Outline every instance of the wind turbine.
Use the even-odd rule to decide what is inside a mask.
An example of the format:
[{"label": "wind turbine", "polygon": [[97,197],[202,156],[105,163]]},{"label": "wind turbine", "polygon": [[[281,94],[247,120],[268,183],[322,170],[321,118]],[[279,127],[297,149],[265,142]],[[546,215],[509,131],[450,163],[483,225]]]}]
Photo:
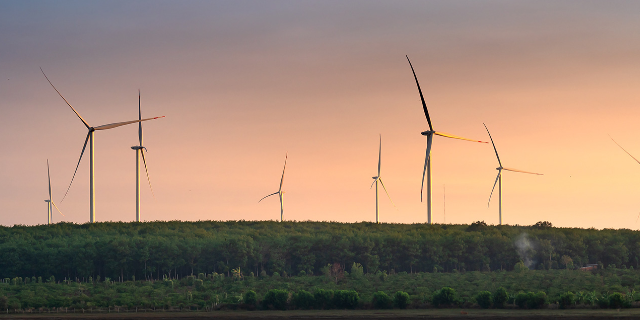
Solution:
[{"label": "wind turbine", "polygon": [[55,207],[58,212],[63,216],[64,216],[60,210],[57,206],[52,200],[51,189],[50,176],[50,172],[48,158],[47,160],[48,184],[49,198],[49,200],[43,200],[49,204],[47,204],[48,210],[48,217],[47,215],[48,224],[51,224],[52,220],[52,206]]},{"label": "wind turbine", "polygon": [[284,191],[282,191],[283,180],[286,167],[286,165],[288,154],[286,154],[285,159],[283,171],[281,179],[280,186],[278,191],[268,195],[259,200],[259,202],[268,197],[274,195],[279,195],[280,204],[281,210],[281,223],[283,220],[283,197]]},{"label": "wind turbine", "polygon": [[538,175],[543,175],[539,173],[528,172],[516,169],[508,168],[503,167],[502,165],[496,148],[486,124],[483,123],[488,133],[494,149],[499,165],[499,167],[495,169],[499,171],[495,181],[489,198],[488,207],[494,190],[497,183],[499,183],[499,224],[502,225],[502,183],[501,174],[502,170],[515,172],[531,174]]},{"label": "wind turbine", "polygon": [[379,155],[378,168],[378,172],[377,176],[372,177],[374,180],[370,188],[371,189],[375,183],[376,187],[376,223],[379,223],[379,214],[378,195],[378,182],[382,185],[385,192],[389,198],[393,205],[393,202],[390,197],[387,190],[383,183],[381,179],[381,136],[380,134]]},{"label": "wind turbine", "polygon": [[95,195],[94,164],[94,149],[95,145],[94,140],[94,132],[98,130],[106,130],[130,124],[161,118],[165,116],[121,122],[114,123],[93,127],[89,125],[60,93],[51,82],[41,68],[42,73],[50,84],[59,95],[72,110],[82,122],[84,124],[88,131],[81,153],[80,157],[69,186],[63,198],[62,202],[66,196],[76,175],[79,165],[87,145],[87,142],[90,142],[90,221],[91,223],[95,222]]},{"label": "wind turbine", "polygon": [[[150,188],[153,195],[153,189],[152,189],[144,155],[144,151],[147,149],[143,145],[143,133],[142,126],[141,122],[138,122],[139,126],[138,134],[139,136],[139,146],[133,146],[130,148],[136,151],[136,222],[141,222],[140,209],[140,156],[142,159]],[[141,116],[140,95],[140,90],[139,92],[139,120],[142,120]]]},{"label": "wind turbine", "polygon": [[425,161],[423,172],[421,190],[421,203],[424,188],[425,172],[427,177],[427,202],[428,224],[432,224],[432,194],[431,171],[431,162],[430,153],[432,145],[433,136],[436,135],[444,137],[469,141],[483,143],[487,143],[487,142],[470,139],[457,136],[441,132],[434,131],[423,95],[416,74],[407,55],[407,60],[408,60],[414,76],[419,92],[423,108],[429,127],[428,131],[421,132],[422,135],[427,137],[427,141]]}]

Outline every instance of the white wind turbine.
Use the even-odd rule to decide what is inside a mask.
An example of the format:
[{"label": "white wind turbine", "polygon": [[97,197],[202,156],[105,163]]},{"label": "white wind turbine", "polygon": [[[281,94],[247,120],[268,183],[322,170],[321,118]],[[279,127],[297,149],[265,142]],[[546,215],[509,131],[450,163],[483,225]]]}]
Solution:
[{"label": "white wind turbine", "polygon": [[[138,122],[139,126],[138,134],[139,136],[139,146],[133,146],[130,148],[136,151],[136,222],[141,222],[140,189],[140,157],[142,157],[142,161],[144,165],[147,178],[152,193],[153,195],[153,190],[151,186],[150,179],[148,173],[144,152],[146,151],[146,147],[143,146],[143,133],[142,126],[141,122]],[[139,120],[142,120],[141,116],[140,95],[140,90],[139,92]]]},{"label": "white wind turbine", "polygon": [[72,110],[82,122],[88,130],[88,133],[83,146],[80,157],[69,186],[63,198],[62,202],[66,196],[76,175],[79,165],[87,145],[87,142],[90,142],[90,221],[91,223],[95,222],[95,191],[94,168],[94,132],[97,130],[106,130],[130,124],[161,118],[165,116],[114,123],[93,127],[89,125],[60,93],[51,82],[41,68],[42,73],[50,84],[59,95]]},{"label": "white wind turbine", "polygon": [[279,195],[280,204],[281,210],[281,223],[283,220],[283,197],[284,191],[282,191],[283,180],[286,167],[286,165],[288,154],[286,154],[285,159],[283,171],[280,184],[279,189],[278,191],[268,195],[259,200],[259,202],[268,197],[274,195]]},{"label": "white wind turbine", "polygon": [[[379,223],[379,215],[378,194],[378,182],[382,185],[385,192],[389,198],[393,205],[393,201],[392,201],[388,192],[381,179],[381,136],[380,134],[379,154],[378,169],[377,173],[378,172],[377,176],[372,177],[374,180],[370,188],[371,189],[375,183],[376,187],[376,223]],[[394,206],[395,208],[395,203]]]},{"label": "white wind turbine", "polygon": [[48,214],[47,216],[48,224],[52,224],[52,206],[55,207],[58,212],[63,216],[64,216],[60,210],[57,206],[52,200],[51,189],[50,174],[49,163],[47,158],[47,162],[48,182],[48,188],[49,200],[43,200],[49,204],[47,204],[48,210]]},{"label": "white wind turbine", "polygon": [[430,154],[433,136],[436,135],[444,137],[469,141],[483,143],[487,143],[487,142],[470,139],[434,131],[423,95],[417,77],[409,59],[407,55],[407,58],[410,65],[418,88],[424,112],[429,125],[429,131],[420,132],[422,135],[427,137],[427,143],[425,161],[423,172],[421,190],[421,203],[424,186],[425,172],[427,177],[427,202],[428,224],[432,224],[432,194],[431,171],[431,158]]},{"label": "white wind turbine", "polygon": [[499,171],[495,181],[489,198],[488,205],[489,206],[492,194],[497,183],[499,186],[499,224],[502,225],[502,181],[501,174],[502,170],[515,172],[531,174],[538,175],[543,175],[539,173],[528,172],[516,169],[508,168],[503,167],[502,165],[496,148],[486,124],[482,123],[487,131],[493,146],[499,165],[499,167],[495,169]]}]

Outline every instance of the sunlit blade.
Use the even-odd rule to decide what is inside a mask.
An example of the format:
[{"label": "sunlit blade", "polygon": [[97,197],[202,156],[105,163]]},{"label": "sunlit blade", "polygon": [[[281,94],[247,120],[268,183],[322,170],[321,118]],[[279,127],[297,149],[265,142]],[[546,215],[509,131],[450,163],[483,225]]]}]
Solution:
[{"label": "sunlit blade", "polygon": [[543,175],[543,174],[531,172],[515,169],[509,168],[504,168],[503,166],[503,170],[505,170],[515,172],[531,174],[538,175]]},{"label": "sunlit blade", "polygon": [[500,177],[501,173],[500,169],[499,171],[495,181],[489,198],[488,202],[488,206],[489,208],[490,201],[496,185]]},{"label": "sunlit blade", "polygon": [[155,199],[155,193],[154,195],[153,189],[151,185],[149,176],[148,171],[144,154],[144,149],[140,149],[141,154],[142,156],[143,162],[145,169],[146,174],[148,179],[148,182],[153,196]]},{"label": "sunlit blade", "polygon": [[380,176],[381,164],[381,134],[380,136],[379,150],[379,154],[378,171],[378,176]]},{"label": "sunlit blade", "polygon": [[491,142],[492,144],[500,166],[502,166],[501,163],[498,153],[489,131],[486,125],[486,124],[483,123],[483,124],[485,127],[491,140]]},{"label": "sunlit blade", "polygon": [[47,158],[47,164],[48,180],[48,186],[49,196],[49,200],[50,202],[52,197],[51,194],[51,189],[50,176],[49,163]]},{"label": "sunlit blade", "polygon": [[375,179],[374,180],[371,186],[370,185],[370,189],[371,189],[378,179],[377,178]]},{"label": "sunlit blade", "polygon": [[390,197],[386,188],[384,185],[383,181],[380,178],[380,182],[383,187],[383,188],[385,191],[385,192],[393,205],[397,210],[397,206],[396,208],[395,204]]},{"label": "sunlit blade", "polygon": [[419,92],[424,112],[428,122],[430,130],[433,131],[433,129],[432,125],[425,101],[416,75],[408,56],[406,56],[411,68],[417,85]]},{"label": "sunlit blade", "polygon": [[610,137],[614,143],[615,143],[624,151],[630,156],[637,162],[640,163],[640,161],[633,156],[627,151],[619,144],[612,138]]},{"label": "sunlit blade", "polygon": [[280,185],[279,191],[281,191],[282,190],[283,180],[285,172],[287,159],[288,157],[288,152],[285,157],[285,161],[282,175]]},{"label": "sunlit blade", "polygon": [[54,202],[53,201],[51,202],[53,205],[62,216],[65,216],[60,210]]},{"label": "sunlit blade", "polygon": [[88,124],[79,114],[70,104],[61,94],[55,87],[48,78],[42,69],[43,68],[40,68],[42,73],[50,84],[59,95],[73,111],[88,129],[89,128],[91,127]]},{"label": "sunlit blade", "polygon": [[427,145],[425,158],[425,162],[423,172],[421,188],[421,203],[423,198],[424,180],[425,176],[428,162],[430,161],[430,153],[432,142],[433,134],[432,136],[431,134],[427,136]]},{"label": "sunlit blade", "polygon": [[260,203],[263,199],[264,199],[270,196],[274,195],[279,194],[279,192],[275,192],[275,193],[270,194],[266,196],[259,200]]},{"label": "sunlit blade", "polygon": [[166,117],[164,116],[159,116],[161,117],[156,117],[139,120],[135,120],[123,122],[109,124],[100,126],[94,127],[95,130],[104,130],[126,125],[134,123],[162,118]]},{"label": "sunlit blade", "polygon": [[441,132],[434,132],[435,135],[438,135],[444,137],[458,139],[468,141],[483,143],[488,143],[488,142],[477,140],[465,138]]},{"label": "sunlit blade", "polygon": [[[140,121],[139,124],[139,138],[140,146],[143,146],[143,138],[142,125]],[[139,92],[139,120],[142,120],[141,116],[141,112],[140,95],[140,89]]]},{"label": "sunlit blade", "polygon": [[91,132],[89,132],[85,140],[78,163],[75,170],[71,181],[69,186],[62,199],[61,202],[63,202],[66,197],[74,179],[76,174],[81,160],[87,144],[91,134]]}]

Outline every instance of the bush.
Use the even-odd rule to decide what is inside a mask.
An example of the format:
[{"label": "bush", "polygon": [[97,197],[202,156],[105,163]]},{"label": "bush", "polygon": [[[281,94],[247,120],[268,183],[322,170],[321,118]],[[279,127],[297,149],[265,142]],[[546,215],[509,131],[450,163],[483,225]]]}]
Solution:
[{"label": "bush", "polygon": [[627,307],[627,305],[625,297],[620,293],[617,292],[612,294],[608,296],[609,303],[609,307],[615,309],[624,308],[622,307]]},{"label": "bush", "polygon": [[456,293],[454,289],[449,287],[443,287],[443,288],[435,292],[433,296],[433,305],[437,307],[446,306],[454,304],[455,300],[455,297]]},{"label": "bush", "polygon": [[243,298],[243,302],[246,304],[254,306],[257,304],[257,295],[255,291],[251,290],[245,292]]},{"label": "bush", "polygon": [[315,303],[314,295],[307,291],[303,290],[301,290],[293,295],[292,300],[294,306],[298,309],[309,309],[313,307]]},{"label": "bush", "polygon": [[317,289],[314,293],[314,297],[315,303],[317,309],[328,309],[332,308],[332,301],[334,293],[332,290]]},{"label": "bush", "polygon": [[559,307],[563,309],[567,308],[572,306],[575,300],[575,295],[571,292],[567,292],[561,295],[560,296],[558,303],[559,301]]},{"label": "bush", "polygon": [[288,298],[288,292],[285,290],[273,289],[268,291],[263,300],[263,309],[271,309],[286,310]]},{"label": "bush", "polygon": [[395,307],[401,309],[405,309],[409,303],[410,297],[408,293],[401,291],[397,291],[394,296],[393,302]]},{"label": "bush", "polygon": [[351,309],[355,308],[358,304],[359,300],[359,294],[354,290],[335,290],[333,297],[333,303],[336,308],[343,309]]},{"label": "bush", "polygon": [[5,296],[0,296],[0,310],[4,310],[8,308],[8,298]]},{"label": "bush", "polygon": [[392,308],[392,299],[386,293],[382,291],[379,291],[373,294],[373,302],[374,308],[379,309],[388,309]]},{"label": "bush", "polygon": [[527,294],[523,292],[519,292],[515,297],[514,302],[519,308],[526,308],[528,299],[529,298]]},{"label": "bush", "polygon": [[542,308],[547,302],[547,297],[545,292],[541,291],[537,293],[529,292],[528,293],[520,292],[516,295],[515,300],[515,304],[520,308],[526,308],[533,309]]},{"label": "bush", "polygon": [[499,287],[493,296],[493,303],[496,308],[503,308],[509,297],[508,293],[504,287]]},{"label": "bush", "polygon": [[480,291],[475,297],[475,299],[478,304],[481,308],[487,309],[491,306],[492,302],[492,296],[491,292],[487,291]]}]

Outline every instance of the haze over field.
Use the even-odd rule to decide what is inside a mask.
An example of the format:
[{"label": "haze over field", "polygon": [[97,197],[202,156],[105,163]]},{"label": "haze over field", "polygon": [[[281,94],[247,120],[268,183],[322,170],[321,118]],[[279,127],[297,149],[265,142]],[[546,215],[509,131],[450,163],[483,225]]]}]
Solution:
[{"label": "haze over field", "polygon": [[[167,116],[144,124],[147,164],[156,197],[142,184],[142,220],[279,220],[279,201],[274,197],[257,201],[278,188],[284,157],[288,151],[284,220],[375,221],[375,191],[368,188],[377,169],[379,133],[382,137],[382,176],[398,211],[385,199],[380,200],[380,222],[426,222],[426,205],[419,200],[426,139],[419,133],[428,129],[406,54],[417,72],[435,129],[488,142],[483,122],[489,127],[502,161],[512,167],[545,174],[540,176],[503,173],[503,223],[528,225],[545,219],[560,227],[635,228],[640,205],[640,166],[609,139],[608,133],[636,157],[640,157],[640,45],[637,1],[510,1],[298,2],[210,1],[65,2],[0,1],[0,6],[0,208],[0,225],[46,223],[47,176],[46,159],[50,161],[53,199],[67,217],[54,213],[54,221],[88,222],[89,216],[89,163],[86,153],[67,198],[60,202],[73,174],[87,130],[49,85],[38,67],[92,126],[137,118],[137,89],[142,91],[142,117]],[[434,223],[443,223],[443,188],[446,184],[446,223],[498,222],[497,202],[486,208],[498,165],[491,145],[467,143],[450,139],[433,139]],[[136,125],[96,133],[96,221],[135,220],[135,153],[130,147],[139,144]]]}]

